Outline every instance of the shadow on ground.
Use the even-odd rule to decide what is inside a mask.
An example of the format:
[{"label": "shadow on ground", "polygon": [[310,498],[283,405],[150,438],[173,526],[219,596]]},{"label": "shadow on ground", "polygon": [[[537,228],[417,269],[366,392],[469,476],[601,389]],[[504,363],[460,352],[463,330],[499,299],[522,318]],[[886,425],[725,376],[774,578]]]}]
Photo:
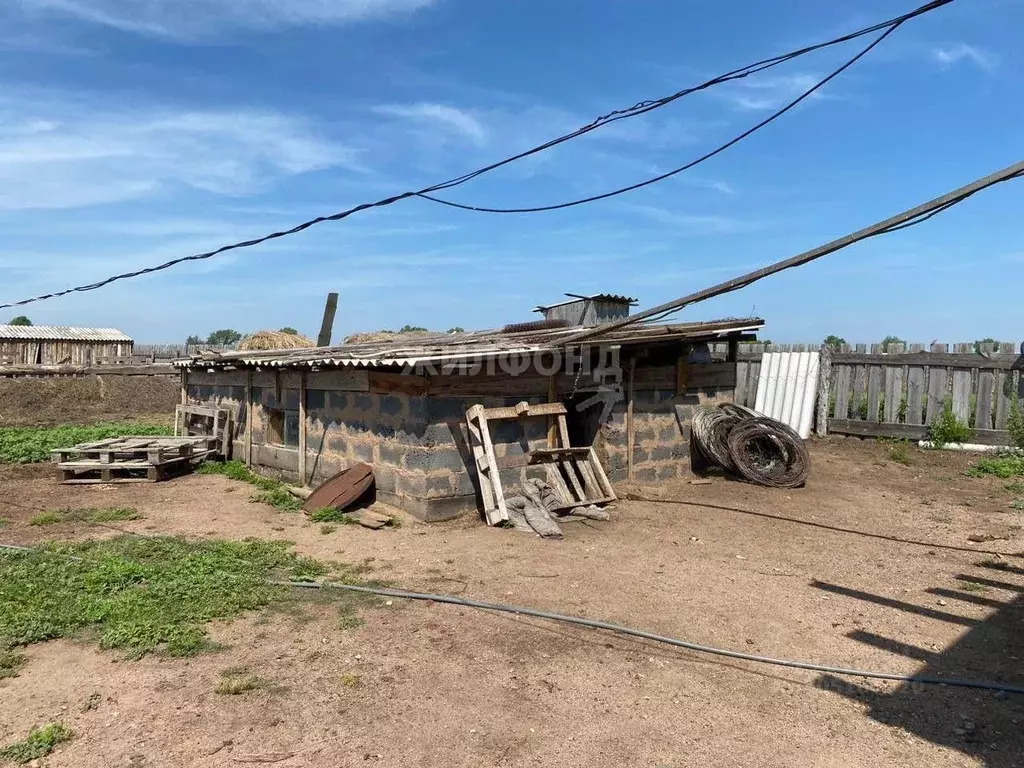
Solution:
[{"label": "shadow on ground", "polygon": [[[852,631],[848,637],[923,663],[916,676],[988,681],[1024,687],[1024,585],[1024,568],[1001,561],[982,561],[958,577],[965,590],[935,588],[928,591],[954,610],[959,603],[985,607],[994,610],[986,619],[975,619],[930,606],[926,607],[836,585],[816,582],[813,586],[826,591],[952,623],[968,628],[958,641],[946,650],[936,651],[863,630]],[[927,741],[958,750],[994,768],[1021,766],[1024,753],[1024,695],[976,689],[908,683],[886,694],[847,680],[825,674],[815,684],[867,705],[867,715],[880,723],[899,728]]]}]

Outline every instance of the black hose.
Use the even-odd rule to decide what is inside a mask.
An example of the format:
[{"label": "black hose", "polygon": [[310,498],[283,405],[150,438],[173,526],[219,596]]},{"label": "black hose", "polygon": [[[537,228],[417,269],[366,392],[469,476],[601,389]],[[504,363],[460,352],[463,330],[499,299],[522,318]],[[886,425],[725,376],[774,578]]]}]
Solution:
[{"label": "black hose", "polygon": [[641,638],[694,651],[754,662],[846,676],[852,676],[901,682],[991,690],[1024,695],[1024,687],[992,682],[887,673],[853,669],[761,656],[707,646],[605,622],[522,607],[483,602],[454,596],[414,592],[402,590],[313,581],[300,582],[272,581],[276,585],[321,589],[327,588],[339,589],[405,599],[439,602],[491,611],[510,613],[563,622]]}]

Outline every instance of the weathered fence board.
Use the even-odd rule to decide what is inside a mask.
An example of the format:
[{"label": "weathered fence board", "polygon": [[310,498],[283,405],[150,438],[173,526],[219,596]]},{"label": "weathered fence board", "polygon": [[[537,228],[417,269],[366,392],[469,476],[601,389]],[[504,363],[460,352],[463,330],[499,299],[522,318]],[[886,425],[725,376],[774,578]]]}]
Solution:
[{"label": "weathered fence board", "polygon": [[884,421],[891,423],[897,422],[902,398],[903,380],[903,368],[896,366],[885,367],[884,377],[885,381]]},{"label": "weathered fence board", "polygon": [[952,394],[952,410],[957,419],[965,424],[969,423],[970,413],[970,398],[972,386],[972,379],[970,370],[958,370],[953,371]]},{"label": "weathered fence board", "polygon": [[848,366],[842,366],[836,373],[836,383],[835,406],[834,413],[836,418],[846,419],[849,414],[849,407],[851,368]]},{"label": "weathered fence board", "polygon": [[994,372],[990,370],[981,370],[978,375],[975,417],[975,429],[992,429],[992,408],[993,402],[992,398],[994,382]]},{"label": "weathered fence board", "polygon": [[925,368],[915,366],[908,369],[907,383],[907,398],[906,423],[913,425],[923,424],[925,387]]}]

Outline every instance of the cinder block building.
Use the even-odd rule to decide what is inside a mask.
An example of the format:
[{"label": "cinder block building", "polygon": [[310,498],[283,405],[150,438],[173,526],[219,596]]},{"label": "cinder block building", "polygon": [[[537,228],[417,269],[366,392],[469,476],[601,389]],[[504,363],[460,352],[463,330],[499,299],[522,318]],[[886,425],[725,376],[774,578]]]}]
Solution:
[{"label": "cinder block building", "polygon": [[[229,409],[235,418],[233,453],[256,470],[312,486],[358,461],[373,465],[377,497],[428,521],[448,519],[478,510],[478,479],[467,432],[466,410],[480,403],[486,408],[559,401],[567,405],[570,440],[575,447],[593,445],[612,482],[628,479],[655,480],[674,477],[689,453],[688,414],[701,402],[731,400],[736,380],[736,347],[741,340],[752,340],[764,321],[754,318],[667,325],[632,325],[566,349],[560,342],[582,329],[562,321],[541,321],[533,327],[423,336],[333,347],[281,351],[222,353],[181,362],[183,399],[192,404],[215,404]],[[493,423],[495,456],[517,456],[549,445],[547,418],[539,417]],[[532,470],[526,467],[501,471],[503,487],[513,489]],[[727,341],[730,352],[715,360],[708,352],[708,342]]]}]

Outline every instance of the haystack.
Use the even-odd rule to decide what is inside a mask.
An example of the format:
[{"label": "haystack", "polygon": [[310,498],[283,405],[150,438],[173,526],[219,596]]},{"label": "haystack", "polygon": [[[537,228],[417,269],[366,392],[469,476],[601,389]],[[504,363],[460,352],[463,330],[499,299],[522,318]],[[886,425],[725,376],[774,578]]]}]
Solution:
[{"label": "haystack", "polygon": [[238,345],[238,350],[249,351],[259,351],[288,349],[311,348],[316,346],[315,342],[301,334],[293,334],[271,330],[262,330],[246,336]]},{"label": "haystack", "polygon": [[353,334],[345,338],[343,342],[345,345],[352,344],[384,342],[385,341],[402,341],[430,335],[434,335],[429,331],[410,331],[398,332],[384,330],[386,331],[366,332],[361,332]]}]

